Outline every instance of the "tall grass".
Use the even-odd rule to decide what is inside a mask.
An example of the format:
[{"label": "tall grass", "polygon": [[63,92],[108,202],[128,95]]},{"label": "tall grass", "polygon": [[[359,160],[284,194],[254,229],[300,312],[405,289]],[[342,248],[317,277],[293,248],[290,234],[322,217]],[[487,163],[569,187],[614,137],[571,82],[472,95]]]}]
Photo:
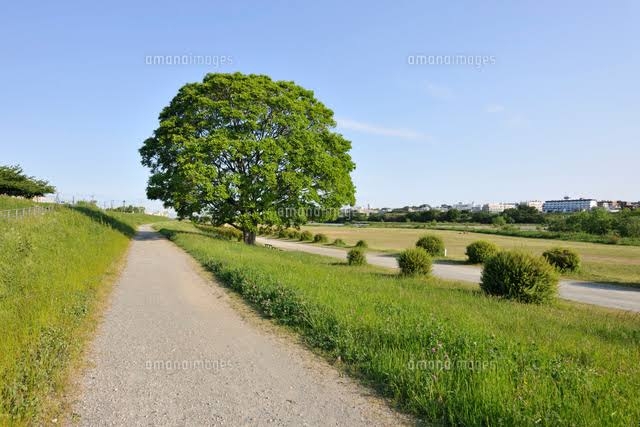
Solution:
[{"label": "tall grass", "polygon": [[532,306],[491,298],[464,284],[424,278],[403,278],[379,268],[336,265],[336,260],[303,253],[278,252],[198,235],[194,228],[184,224],[162,224],[162,231],[264,314],[297,330],[311,346],[321,350],[332,360],[338,360],[347,371],[365,381],[405,410],[431,422],[458,425],[621,425],[636,425],[640,417],[640,319],[637,315],[590,308],[562,302],[552,306]]},{"label": "tall grass", "polygon": [[56,394],[64,384],[66,372],[71,360],[81,352],[89,321],[99,304],[105,281],[114,270],[114,265],[124,255],[135,226],[141,222],[150,222],[156,218],[127,217],[117,218],[87,207],[68,208],[61,207],[46,214],[15,220],[0,220],[0,422],[40,424],[37,417],[52,403],[50,397]]},{"label": "tall grass", "polygon": [[30,207],[36,205],[36,203],[30,200],[21,198],[0,195],[0,210],[5,210],[25,208]]}]

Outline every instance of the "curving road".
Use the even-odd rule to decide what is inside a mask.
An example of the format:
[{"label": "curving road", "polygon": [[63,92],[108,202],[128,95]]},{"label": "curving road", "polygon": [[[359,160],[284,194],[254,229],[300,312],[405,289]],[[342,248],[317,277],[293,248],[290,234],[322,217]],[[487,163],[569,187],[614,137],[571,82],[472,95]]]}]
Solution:
[{"label": "curving road", "polygon": [[338,425],[361,426],[406,424],[408,420],[389,409],[383,401],[370,395],[367,390],[346,378],[324,361],[283,335],[269,323],[260,320],[215,283],[205,278],[191,257],[149,228],[142,228],[131,245],[126,266],[112,296],[111,305],[106,312],[88,356],[89,367],[80,380],[78,396],[72,406],[72,425],[95,426],[177,425],[186,426],[242,425],[315,426]]},{"label": "curving road", "polygon": [[[561,280],[559,287],[559,297],[583,303],[636,312],[640,312],[640,289],[606,284],[569,280]],[[258,243],[267,244],[283,249],[300,251],[342,259],[346,259],[346,250],[339,249],[290,241],[272,239],[258,238]],[[481,268],[474,266],[437,263],[433,267],[433,274],[441,278],[476,283],[480,283]],[[370,264],[388,268],[397,268],[397,262],[394,256],[372,252],[367,254],[367,259]]]}]

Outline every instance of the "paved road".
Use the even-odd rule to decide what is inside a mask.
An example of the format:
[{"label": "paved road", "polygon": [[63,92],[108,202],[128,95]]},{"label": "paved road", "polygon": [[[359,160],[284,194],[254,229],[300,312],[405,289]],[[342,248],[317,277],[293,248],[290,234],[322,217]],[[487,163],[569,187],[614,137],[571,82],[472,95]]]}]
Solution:
[{"label": "paved road", "polygon": [[90,426],[183,425],[246,425],[398,425],[407,421],[389,409],[381,400],[371,396],[368,391],[338,373],[335,369],[253,314],[218,285],[204,278],[190,257],[149,228],[143,228],[136,237],[129,252],[127,264],[112,296],[112,300],[89,353],[89,367],[79,381],[80,390],[73,406],[75,424]]},{"label": "paved road", "polygon": [[[564,299],[611,308],[640,312],[640,289],[620,286],[570,280],[560,280],[559,296]],[[480,283],[481,268],[473,266],[438,263],[433,265],[433,272],[436,276],[446,279]],[[261,238],[257,238],[258,243],[267,243],[282,249],[301,251],[338,258],[347,259],[345,250],[316,245],[304,244],[296,242]],[[367,257],[369,264],[390,268],[397,268],[397,262],[393,256],[379,253],[368,253]]]}]

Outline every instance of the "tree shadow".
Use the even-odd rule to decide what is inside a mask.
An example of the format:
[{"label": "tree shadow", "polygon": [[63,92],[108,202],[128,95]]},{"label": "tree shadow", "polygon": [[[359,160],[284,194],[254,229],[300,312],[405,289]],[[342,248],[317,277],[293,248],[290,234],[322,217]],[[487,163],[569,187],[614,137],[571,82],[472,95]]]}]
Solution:
[{"label": "tree shadow", "polygon": [[134,237],[136,233],[136,229],[130,225],[104,213],[104,212],[84,206],[69,206],[69,208],[86,216],[98,223],[107,225],[119,232],[130,238]]},{"label": "tree shadow", "polygon": [[461,265],[472,266],[476,265],[477,266],[481,266],[481,264],[472,264],[465,260],[440,259],[436,259],[432,262],[435,264],[448,265]]}]

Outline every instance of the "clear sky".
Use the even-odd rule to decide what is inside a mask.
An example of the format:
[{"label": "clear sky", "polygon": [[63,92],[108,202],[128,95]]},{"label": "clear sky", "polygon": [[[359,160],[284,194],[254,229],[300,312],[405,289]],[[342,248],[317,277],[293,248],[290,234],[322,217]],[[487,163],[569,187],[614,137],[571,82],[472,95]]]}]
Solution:
[{"label": "clear sky", "polygon": [[[636,1],[587,2],[583,1],[354,2],[160,1],[50,2],[5,1],[0,8],[0,164],[21,164],[28,173],[50,180],[64,196],[142,202],[148,173],[141,165],[137,150],[157,126],[157,115],[185,82],[200,81],[207,72],[265,73],[276,79],[292,80],[310,90],[335,113],[339,131],[352,140],[358,203],[381,207],[423,203],[505,201],[558,198],[565,196],[640,200],[640,3]],[[227,60],[225,64],[148,65],[149,55],[205,55],[208,62]],[[458,55],[488,58],[485,65],[461,64]],[[427,63],[416,64],[417,55],[423,55]]]}]

